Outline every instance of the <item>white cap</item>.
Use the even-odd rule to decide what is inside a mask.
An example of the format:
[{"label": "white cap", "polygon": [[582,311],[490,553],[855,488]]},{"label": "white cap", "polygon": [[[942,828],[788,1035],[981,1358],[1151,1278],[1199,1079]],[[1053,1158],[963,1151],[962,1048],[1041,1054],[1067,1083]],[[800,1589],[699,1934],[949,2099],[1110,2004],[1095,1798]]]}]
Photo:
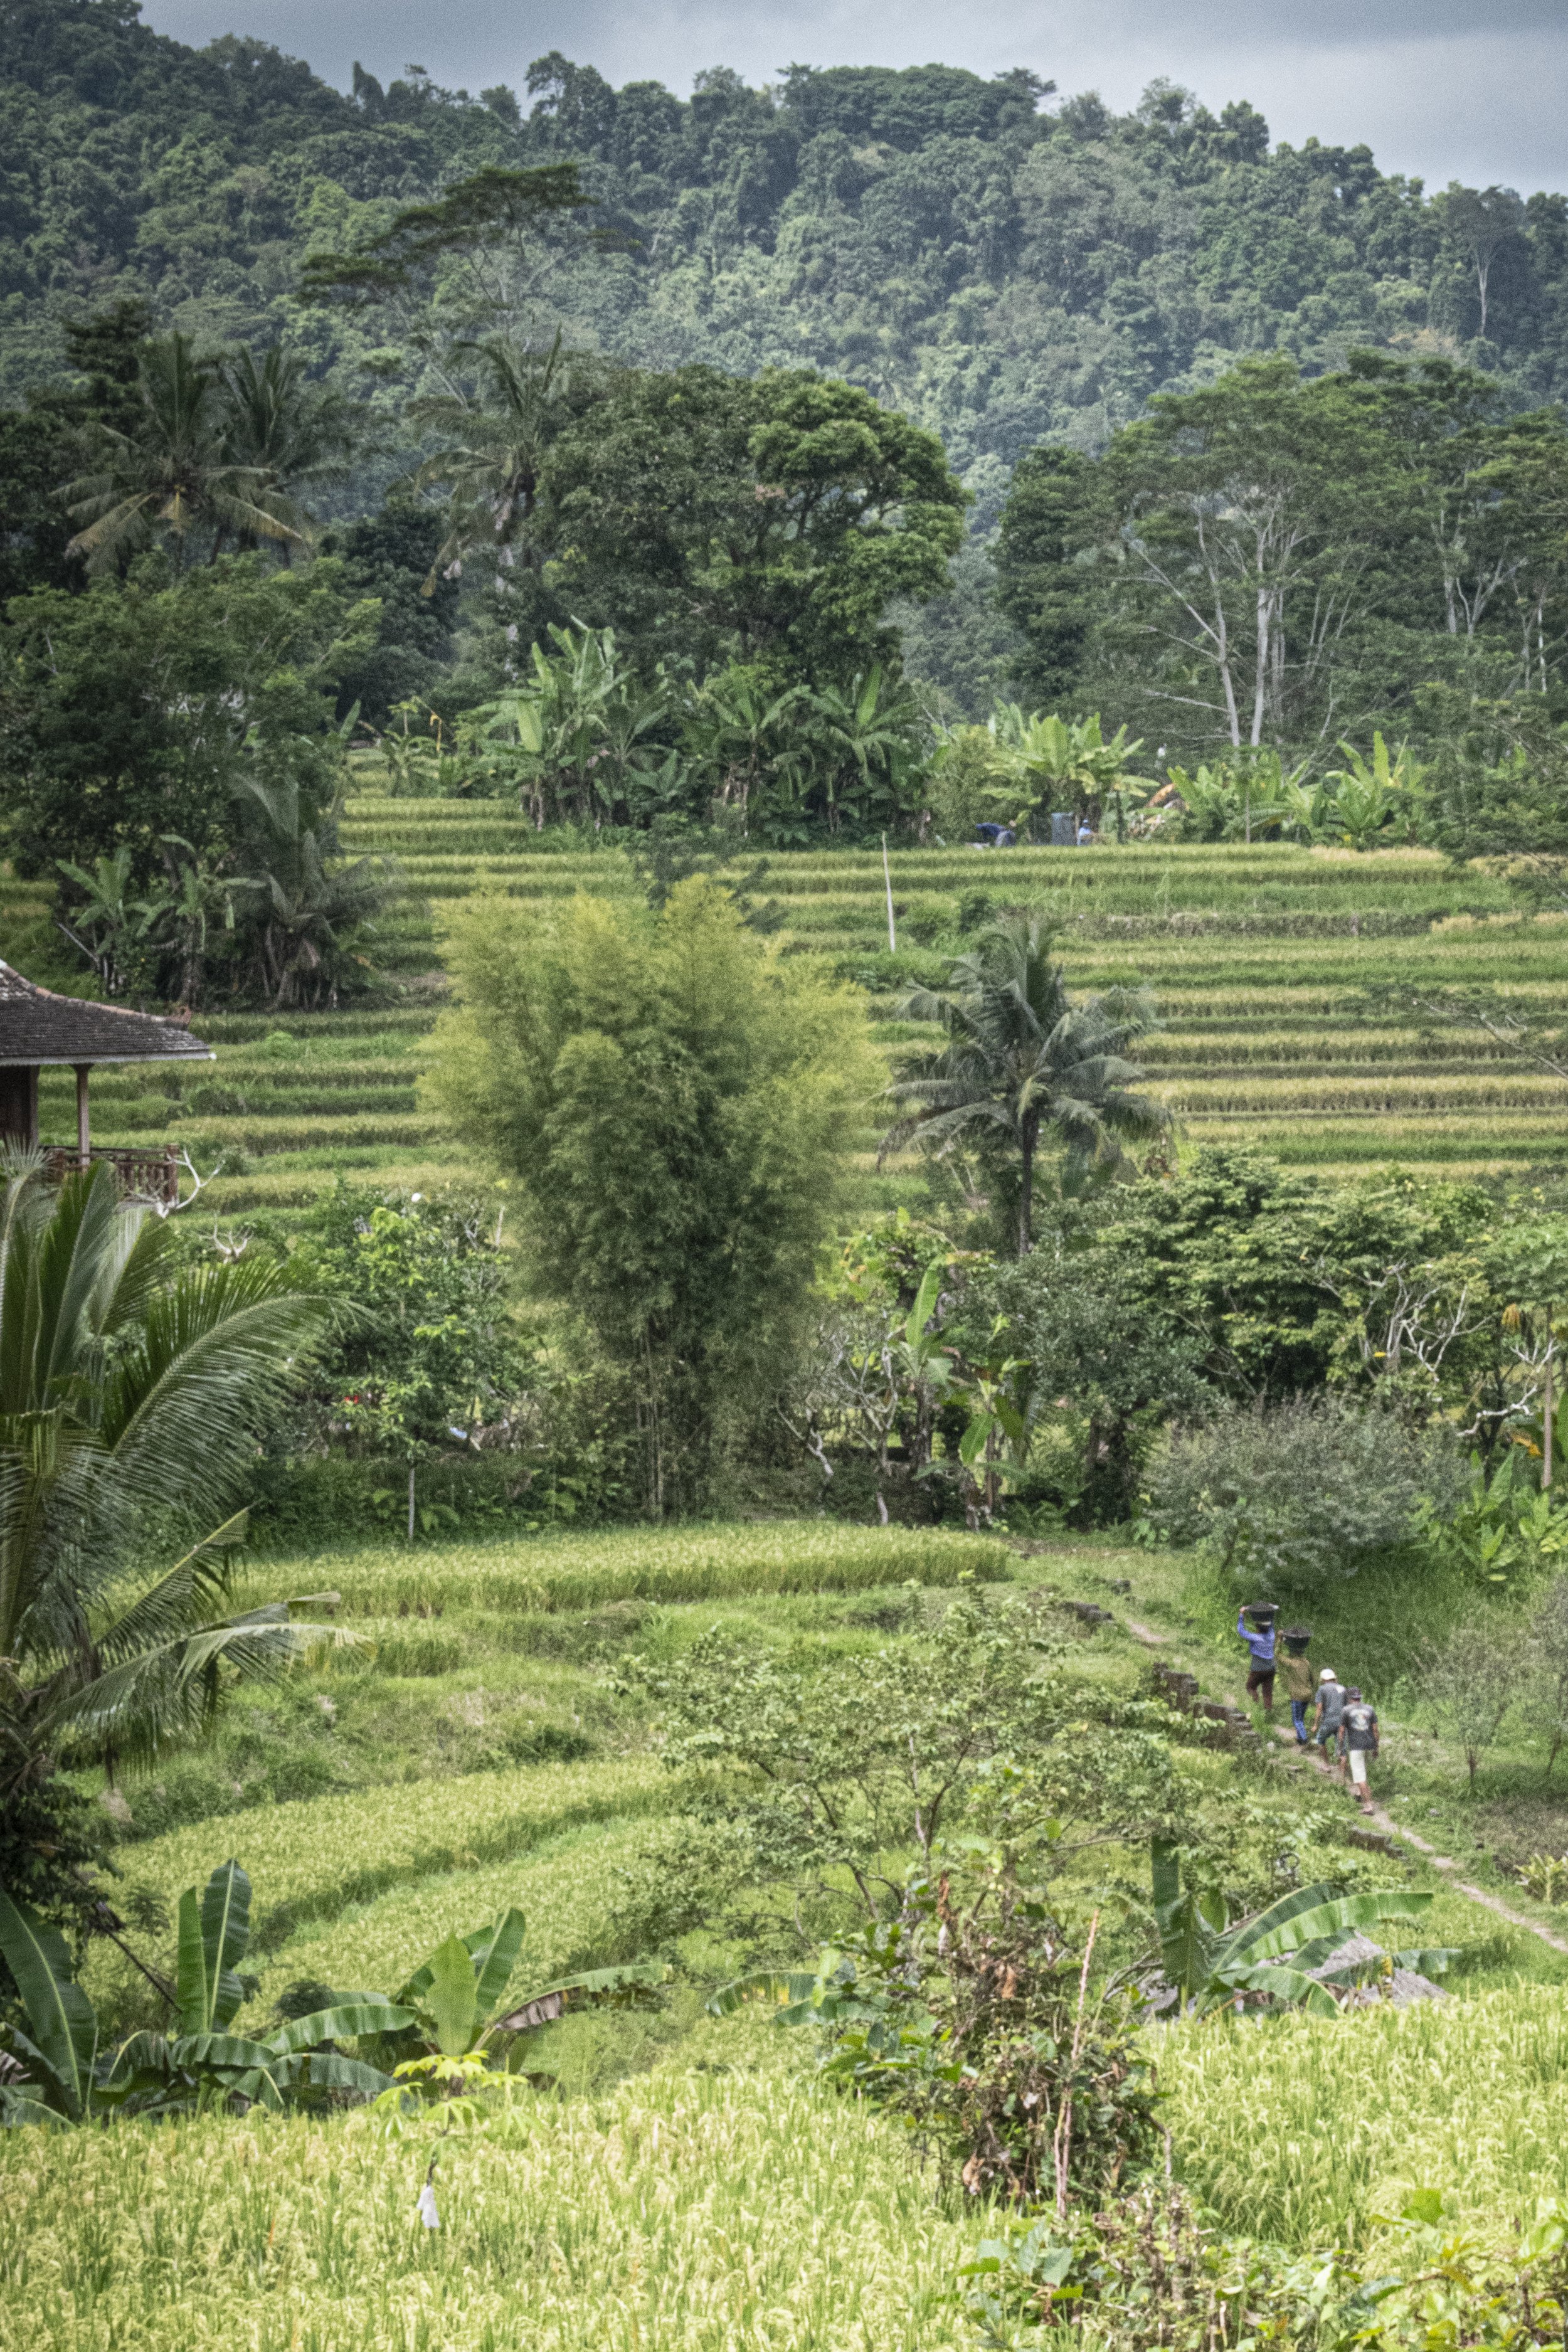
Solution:
[{"label": "white cap", "polygon": [[1326,1667],[1321,1670],[1320,1676],[1320,1682],[1331,1682],[1338,1679],[1331,1668]]}]

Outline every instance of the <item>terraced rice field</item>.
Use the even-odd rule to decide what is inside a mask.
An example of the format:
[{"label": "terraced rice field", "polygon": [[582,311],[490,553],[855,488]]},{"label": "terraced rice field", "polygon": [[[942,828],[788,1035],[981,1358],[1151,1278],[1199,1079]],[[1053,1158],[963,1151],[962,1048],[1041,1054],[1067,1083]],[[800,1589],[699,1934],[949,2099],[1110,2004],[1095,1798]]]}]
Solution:
[{"label": "terraced rice field", "polygon": [[[376,1548],[255,1564],[267,1591],[336,1584],[345,1622],[379,1649],[323,1655],[282,1685],[239,1691],[204,1748],[163,1759],[158,1781],[131,1780],[117,1810],[125,1899],[157,1896],[166,1925],[137,1931],[160,1963],[172,1952],[167,1915],[181,1891],[234,1855],[252,1877],[253,1902],[242,2030],[265,2020],[289,1987],[393,1988],[445,1937],[519,1907],[527,1921],[515,1989],[538,1989],[578,1969],[651,1955],[672,1962],[672,1980],[656,2010],[587,2011],[553,2028],[537,2060],[556,2074],[559,2096],[524,2091],[487,2132],[452,2131],[446,2114],[391,2137],[368,2111],[313,2118],[212,2116],[106,2132],[0,2134],[0,2348],[57,2344],[65,2352],[206,2352],[216,2337],[247,2352],[464,2352],[517,2343],[582,2352],[611,2344],[702,2352],[746,2347],[962,2352],[973,2334],[950,2308],[950,2284],[976,2231],[961,2200],[936,2199],[899,2125],[814,2083],[809,2053],[751,2013],[719,2022],[701,2016],[707,1992],[748,1959],[693,1875],[716,1834],[699,1811],[722,1781],[666,1767],[643,1709],[615,1694],[607,1669],[631,1648],[677,1658],[712,1627],[793,1659],[865,1654],[965,1573],[1005,1574],[1004,1548],[958,1532],[841,1528],[813,1520],[423,1548],[430,1617],[383,1618],[403,1591],[408,1557]],[[161,2015],[145,1982],[113,1947],[98,1943],[84,1975],[113,2031]],[[579,1740],[547,1761],[509,1763],[509,1734],[545,1721]],[[457,1663],[388,1654],[384,1626],[456,1635]],[[413,2202],[437,2155],[440,2228],[420,2228]],[[748,1906],[786,1899],[759,1887]]]},{"label": "terraced rice field", "polygon": [[[896,1013],[910,980],[941,978],[944,955],[991,902],[1045,901],[1059,919],[1071,981],[1085,988],[1142,981],[1155,992],[1163,1026],[1146,1054],[1191,1150],[1205,1142],[1250,1143],[1303,1167],[1343,1172],[1392,1162],[1450,1172],[1523,1172],[1568,1161],[1568,1088],[1473,1033],[1428,1030],[1379,1003],[1379,992],[1449,983],[1493,988],[1542,1010],[1568,1006],[1568,919],[1522,916],[1501,883],[1416,849],[1358,856],[1282,845],[1183,847],[1109,845],[1081,851],[899,850],[891,858],[899,955],[889,956],[880,855],[816,851],[773,856],[760,893],[779,902],[785,950],[820,961],[866,988],[874,1033],[890,1051],[913,1034]],[[377,950],[402,993],[391,1007],[315,1016],[205,1013],[199,1026],[218,1057],[207,1071],[101,1073],[95,1080],[95,1135],[104,1142],[174,1139],[204,1169],[225,1154],[229,1167],[205,1200],[226,1216],[305,1205],[342,1171],[419,1190],[477,1176],[420,1098],[442,992],[442,939],[455,903],[479,894],[546,900],[582,888],[634,895],[639,880],[619,850],[552,849],[502,803],[391,799],[368,791],[350,801],[344,847],[395,856],[408,893],[382,926]],[[0,950],[21,962],[47,933],[41,889],[0,886]],[[916,1195],[919,1177],[909,1161],[877,1173],[875,1107],[858,1140],[868,1210]],[[68,1077],[44,1083],[45,1133],[69,1131]]]}]

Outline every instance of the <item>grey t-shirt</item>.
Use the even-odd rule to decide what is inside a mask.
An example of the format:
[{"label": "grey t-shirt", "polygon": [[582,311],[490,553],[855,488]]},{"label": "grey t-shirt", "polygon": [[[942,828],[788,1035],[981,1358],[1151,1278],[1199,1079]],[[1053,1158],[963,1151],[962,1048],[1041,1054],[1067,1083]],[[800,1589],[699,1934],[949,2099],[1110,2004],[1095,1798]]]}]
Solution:
[{"label": "grey t-shirt", "polygon": [[1370,1752],[1376,1743],[1378,1720],[1375,1710],[1369,1703],[1359,1701],[1349,1704],[1343,1710],[1342,1724],[1347,1751]]},{"label": "grey t-shirt", "polygon": [[1346,1703],[1347,1696],[1344,1686],[1335,1682],[1319,1684],[1317,1696],[1319,1704],[1323,1710],[1319,1727],[1325,1732],[1337,1731]]}]

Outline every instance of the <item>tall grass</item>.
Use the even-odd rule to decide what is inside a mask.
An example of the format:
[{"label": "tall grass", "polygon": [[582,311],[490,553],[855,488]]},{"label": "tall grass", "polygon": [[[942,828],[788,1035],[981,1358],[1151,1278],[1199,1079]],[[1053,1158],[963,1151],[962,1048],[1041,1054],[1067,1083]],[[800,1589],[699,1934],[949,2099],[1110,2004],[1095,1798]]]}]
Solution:
[{"label": "tall grass", "polygon": [[[1357,1684],[1381,1705],[1415,1669],[1423,1649],[1475,1602],[1476,1587],[1462,1572],[1439,1567],[1427,1552],[1412,1549],[1373,1559],[1352,1577],[1327,1580],[1309,1595],[1282,1594],[1286,1622],[1300,1622],[1312,1629],[1311,1655],[1317,1666],[1331,1665],[1345,1684]],[[1193,1555],[1184,1580],[1185,1599],[1209,1638],[1232,1647],[1240,1681],[1246,1655],[1233,1633],[1242,1590],[1198,1555]]]},{"label": "tall grass", "polygon": [[[254,2018],[265,2011],[285,1985],[306,1978],[337,1987],[392,1992],[432,1950],[452,1934],[484,1925],[515,1906],[528,1921],[515,1988],[519,1994],[575,1969],[640,1958],[650,1935],[635,1899],[629,1905],[622,1873],[647,1850],[651,1822],[627,1818],[567,1832],[541,1853],[482,1868],[464,1867],[401,1886],[337,1918],[304,1927],[274,1952],[261,1967]],[[676,1804],[674,1784],[667,1781],[663,1795]]]},{"label": "tall grass", "polygon": [[402,1883],[510,1858],[575,1824],[670,1808],[678,1803],[677,1785],[655,1759],[644,1758],[548,1764],[341,1793],[215,1818],[138,1844],[125,1858],[126,1877],[171,1901],[233,1854],[245,1865],[253,1884],[252,1942],[258,1950],[278,1945],[303,1921],[331,1917]]},{"label": "tall grass", "polygon": [[938,2302],[974,2231],[973,2216],[941,2211],[895,2129],[785,2074],[727,2071],[747,2048],[741,2035],[715,2029],[702,2055],[721,2071],[658,2071],[590,2104],[531,2099],[505,2140],[454,2137],[440,2143],[436,2181],[441,2228],[427,2232],[413,2208],[437,2138],[388,2145],[365,2118],[202,2120],[60,2135],[0,2134],[0,2352],[961,2352],[973,2335]]},{"label": "tall grass", "polygon": [[1233,2229],[1297,2245],[1319,2244],[1361,2231],[1393,2183],[1449,2191],[1473,2212],[1510,2219],[1531,2212],[1537,2197],[1568,2195],[1568,1993],[1555,1986],[1521,1986],[1447,2003],[1369,2010],[1331,2021],[1298,2018],[1178,2025],[1155,2032],[1178,2173]]},{"label": "tall grass", "polygon": [[[951,1587],[967,1574],[981,1581],[1003,1580],[1009,1572],[1010,1557],[1001,1543],[956,1529],[858,1527],[821,1521],[748,1523],[700,1528],[633,1529],[598,1535],[409,1548],[392,1542],[343,1555],[314,1553],[297,1571],[312,1590],[334,1584],[347,1611],[385,1616],[401,1608],[552,1612],[595,1608],[622,1600],[682,1603],[754,1594],[861,1591],[906,1583]],[[286,1565],[268,1564],[268,1589],[289,1579]]]}]

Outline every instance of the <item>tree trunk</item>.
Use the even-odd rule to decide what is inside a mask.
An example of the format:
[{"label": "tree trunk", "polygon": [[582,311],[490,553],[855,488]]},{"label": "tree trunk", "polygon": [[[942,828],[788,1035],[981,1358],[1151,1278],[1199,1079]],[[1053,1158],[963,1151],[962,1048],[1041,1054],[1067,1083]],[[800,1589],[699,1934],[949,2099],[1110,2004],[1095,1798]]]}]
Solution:
[{"label": "tree trunk", "polygon": [[1030,1253],[1032,1246],[1032,1205],[1033,1165],[1037,1136],[1037,1125],[1031,1119],[1026,1121],[1022,1131],[1017,1243],[1017,1255],[1020,1259]]},{"label": "tree trunk", "polygon": [[1552,1309],[1549,1305],[1547,1311],[1548,1333],[1544,1369],[1543,1435],[1542,1486],[1543,1491],[1551,1488],[1553,1473],[1553,1419]]}]

